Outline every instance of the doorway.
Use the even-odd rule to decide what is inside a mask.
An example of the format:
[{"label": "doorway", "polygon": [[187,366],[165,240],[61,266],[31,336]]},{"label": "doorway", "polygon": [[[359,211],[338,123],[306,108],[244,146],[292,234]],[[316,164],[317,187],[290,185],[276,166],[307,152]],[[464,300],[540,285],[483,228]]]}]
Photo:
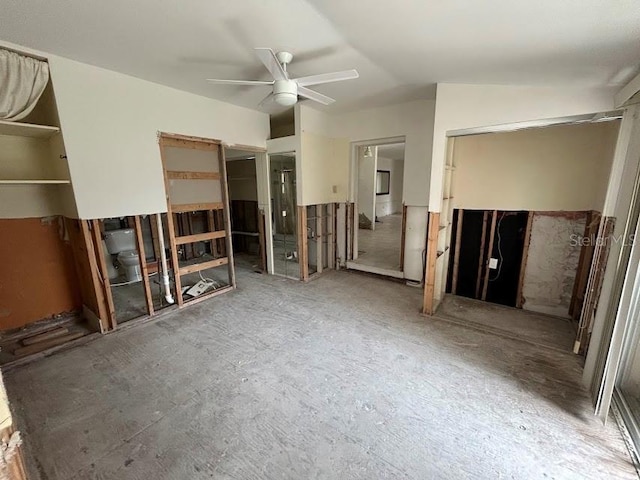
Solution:
[{"label": "doorway", "polygon": [[237,267],[253,271],[262,272],[266,271],[263,254],[264,250],[263,228],[261,224],[264,220],[259,208],[256,160],[256,152],[239,149],[225,148],[225,157],[227,168],[227,175],[233,248]]},{"label": "doorway", "polygon": [[357,182],[355,199],[357,216],[354,220],[354,242],[353,261],[348,263],[349,268],[402,278],[402,256],[405,215],[403,204],[403,184],[405,157],[405,144],[403,140],[373,142],[368,145],[357,146],[357,160],[355,164]]}]

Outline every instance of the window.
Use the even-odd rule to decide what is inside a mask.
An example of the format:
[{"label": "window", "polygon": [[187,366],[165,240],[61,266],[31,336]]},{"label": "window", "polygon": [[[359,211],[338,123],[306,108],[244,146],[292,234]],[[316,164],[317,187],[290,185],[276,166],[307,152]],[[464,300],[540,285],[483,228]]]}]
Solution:
[{"label": "window", "polygon": [[390,192],[390,170],[377,170],[376,175],[376,195],[388,195]]}]

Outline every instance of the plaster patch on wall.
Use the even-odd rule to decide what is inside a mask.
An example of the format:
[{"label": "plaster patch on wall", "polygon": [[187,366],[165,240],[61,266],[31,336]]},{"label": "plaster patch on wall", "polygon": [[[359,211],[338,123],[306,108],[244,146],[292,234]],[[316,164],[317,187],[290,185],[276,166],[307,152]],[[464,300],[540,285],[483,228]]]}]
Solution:
[{"label": "plaster patch on wall", "polygon": [[577,237],[583,235],[586,223],[587,212],[579,212],[566,215],[547,215],[535,212],[532,224],[531,236],[523,284],[523,294],[524,300],[523,309],[569,318],[568,314],[580,253],[580,246],[571,241]]}]

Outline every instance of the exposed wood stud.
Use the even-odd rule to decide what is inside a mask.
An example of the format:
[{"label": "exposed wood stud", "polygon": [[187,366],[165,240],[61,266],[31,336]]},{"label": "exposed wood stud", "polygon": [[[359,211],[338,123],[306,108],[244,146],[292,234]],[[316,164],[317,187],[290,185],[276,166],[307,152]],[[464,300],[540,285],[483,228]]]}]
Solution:
[{"label": "exposed wood stud", "polygon": [[216,210],[220,210],[224,209],[224,203],[195,203],[193,204],[177,204],[171,205],[171,211],[174,213],[181,213],[197,211]]},{"label": "exposed wood stud", "polygon": [[99,220],[94,219],[92,222],[92,228],[89,234],[88,225],[85,226],[89,235],[90,241],[92,240],[93,245],[92,252],[97,262],[97,270],[100,277],[100,282],[102,286],[107,306],[107,320],[110,325],[110,329],[115,329],[117,326],[117,321],[110,283],[109,276],[108,276],[101,235],[100,234],[101,229]]},{"label": "exposed wood stud", "polygon": [[[169,179],[167,177],[167,173],[165,155],[165,147],[170,146],[176,146],[168,143],[170,139],[162,135],[160,138],[160,149],[163,168],[168,211],[167,214],[167,226],[171,256],[171,260],[174,276],[176,298],[179,308],[183,305],[184,301],[182,293],[182,287],[179,272],[178,274],[179,265],[177,247],[175,240],[176,233],[174,221],[174,208],[179,207],[171,204],[169,193],[170,191]],[[197,208],[192,210],[198,210]]]},{"label": "exposed wood stud", "polygon": [[404,271],[405,246],[406,238],[407,213],[407,206],[403,202],[402,211],[402,220],[400,250],[400,271]]},{"label": "exposed wood stud", "polygon": [[220,172],[202,172],[180,171],[167,171],[167,175],[169,179],[184,180],[220,180]]},{"label": "exposed wood stud", "polygon": [[485,262],[484,275],[484,281],[482,293],[482,300],[485,301],[487,295],[490,272],[489,266],[491,257],[492,258],[497,216],[497,210],[494,210],[492,214],[491,227],[490,226],[488,249],[487,257]]},{"label": "exposed wood stud", "polygon": [[176,237],[175,240],[177,245],[181,245],[193,243],[206,241],[221,238],[225,238],[227,232],[223,231],[215,231]]},{"label": "exposed wood stud", "polygon": [[316,227],[316,259],[317,273],[322,273],[323,269],[323,254],[324,242],[323,221],[325,217],[325,210],[324,205],[316,205],[316,221],[315,219]]},{"label": "exposed wood stud", "polygon": [[260,209],[258,214],[259,246],[260,267],[262,272],[267,273],[266,237],[265,229],[265,214],[263,209]]},{"label": "exposed wood stud", "polygon": [[219,170],[221,173],[221,188],[223,199],[223,203],[224,207],[222,212],[224,223],[224,229],[227,232],[225,245],[226,245],[225,255],[228,260],[228,273],[231,285],[234,289],[236,286],[236,280],[233,255],[232,235],[229,198],[225,155],[224,148],[220,148],[218,152]]},{"label": "exposed wood stud", "polygon": [[212,268],[218,267],[223,265],[227,265],[229,262],[228,258],[224,257],[205,262],[188,265],[179,268],[179,275],[184,275]]},{"label": "exposed wood stud", "polygon": [[429,212],[428,217],[428,234],[426,260],[425,283],[423,301],[423,314],[430,315],[434,314],[434,299],[436,275],[436,263],[438,255],[437,248],[440,214],[437,212]]},{"label": "exposed wood stud", "polygon": [[458,212],[456,228],[456,233],[454,251],[453,278],[452,276],[452,292],[454,295],[457,294],[457,283],[459,267],[460,254],[462,231],[464,210],[459,208]]},{"label": "exposed wood stud", "polygon": [[307,222],[306,206],[297,206],[298,248],[298,259],[300,271],[300,279],[303,281],[307,281],[309,277],[308,266],[308,253],[307,230],[306,226]]},{"label": "exposed wood stud", "polygon": [[516,308],[522,308],[523,303],[523,299],[522,294],[527,261],[528,257],[528,253],[530,242],[532,225],[534,213],[529,210],[527,218],[527,223],[525,233],[523,250],[521,263],[519,277],[516,299]]},{"label": "exposed wood stud", "polygon": [[147,268],[146,257],[142,228],[140,218],[137,214],[134,218],[134,222],[138,252],[142,277],[142,280],[144,289],[148,315],[154,315],[153,297],[152,295],[149,277],[149,273]]},{"label": "exposed wood stud", "polygon": [[484,258],[485,242],[487,227],[488,215],[488,211],[483,211],[483,221],[480,242],[480,247],[477,276],[476,280],[475,298],[479,300],[480,296],[481,288],[484,269]]}]

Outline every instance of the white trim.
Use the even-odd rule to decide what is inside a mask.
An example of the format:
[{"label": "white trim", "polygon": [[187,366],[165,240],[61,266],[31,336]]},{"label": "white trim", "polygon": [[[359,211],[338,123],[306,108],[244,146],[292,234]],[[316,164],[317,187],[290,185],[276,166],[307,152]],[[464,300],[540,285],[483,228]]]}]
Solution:
[{"label": "white trim", "polygon": [[617,93],[614,96],[614,105],[617,107],[621,107],[640,91],[640,74],[638,74],[626,85]]},{"label": "white trim", "polygon": [[622,118],[622,110],[615,110],[606,112],[545,119],[534,120],[489,126],[477,127],[447,131],[445,136],[452,137],[465,136],[492,133],[497,133],[508,132],[532,128],[540,128],[558,125],[589,123],[617,120]]},{"label": "white trim", "polygon": [[347,261],[346,264],[347,268],[349,269],[367,272],[399,279],[404,279],[404,273],[400,271],[372,266],[362,264],[352,261]]}]

